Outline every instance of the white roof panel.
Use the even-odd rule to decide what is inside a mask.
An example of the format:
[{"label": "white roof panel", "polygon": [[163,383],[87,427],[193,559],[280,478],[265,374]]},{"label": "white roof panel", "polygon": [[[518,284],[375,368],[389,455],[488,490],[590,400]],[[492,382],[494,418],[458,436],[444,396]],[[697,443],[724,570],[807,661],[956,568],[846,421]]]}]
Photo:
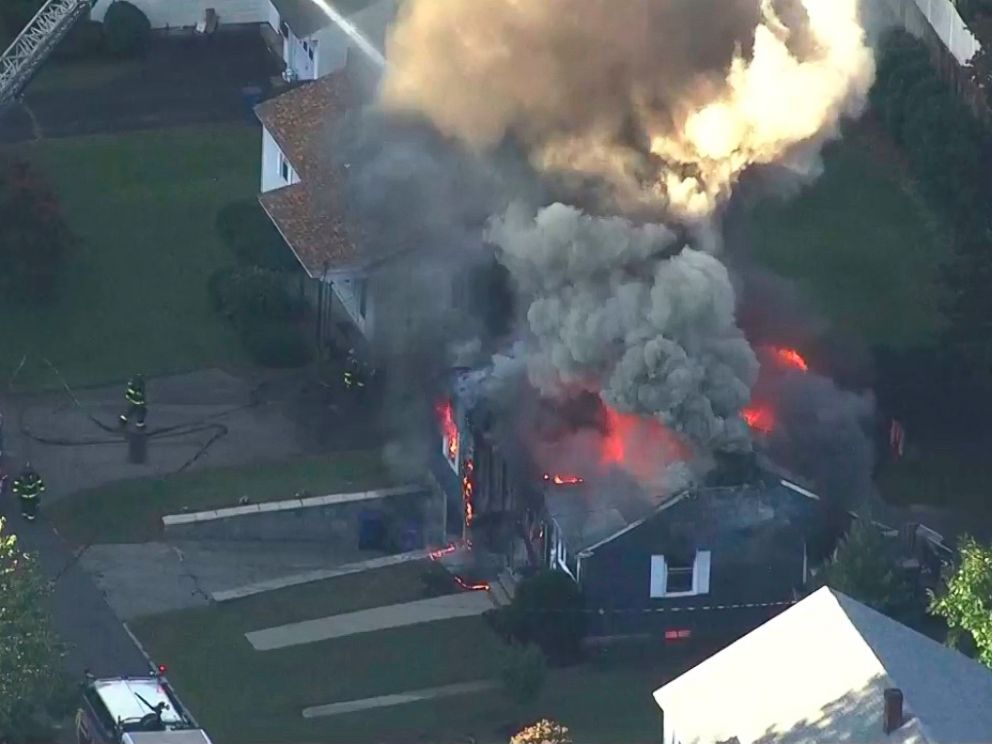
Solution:
[{"label": "white roof panel", "polygon": [[[173,707],[170,699],[157,678],[149,678],[102,680],[94,681],[93,686],[115,720],[137,720],[152,712],[148,705],[153,707],[162,702],[167,706],[162,713],[162,721],[167,725],[184,723],[183,719]],[[148,704],[142,703],[142,697]]]}]

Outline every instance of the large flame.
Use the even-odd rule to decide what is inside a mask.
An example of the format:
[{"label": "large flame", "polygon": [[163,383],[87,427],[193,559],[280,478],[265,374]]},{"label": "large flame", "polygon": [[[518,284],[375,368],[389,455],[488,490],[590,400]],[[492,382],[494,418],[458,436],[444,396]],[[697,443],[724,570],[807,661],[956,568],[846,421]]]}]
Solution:
[{"label": "large flame", "polygon": [[656,480],[659,472],[668,464],[689,459],[689,450],[677,435],[655,419],[621,412],[606,405],[606,431],[600,451],[601,464],[607,466],[616,465],[629,472],[640,481],[649,482]]},{"label": "large flame", "polygon": [[769,352],[777,363],[783,367],[790,368],[805,373],[809,371],[809,366],[805,358],[795,348],[773,346],[769,348]]},{"label": "large flame", "polygon": [[770,434],[774,429],[776,424],[774,411],[768,405],[762,404],[754,404],[742,410],[742,416],[750,428],[754,431],[763,434]]},{"label": "large flame", "polygon": [[445,453],[447,457],[452,463],[457,464],[459,451],[459,431],[454,419],[453,407],[451,401],[446,399],[438,402],[435,406],[435,410],[444,440]]}]

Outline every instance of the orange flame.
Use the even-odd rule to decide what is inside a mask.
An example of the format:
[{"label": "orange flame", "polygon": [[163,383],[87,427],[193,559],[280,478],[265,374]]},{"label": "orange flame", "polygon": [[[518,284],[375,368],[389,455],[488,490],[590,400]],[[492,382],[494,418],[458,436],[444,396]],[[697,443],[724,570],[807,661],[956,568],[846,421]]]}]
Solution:
[{"label": "orange flame", "polygon": [[780,365],[794,369],[804,373],[809,371],[809,366],[806,360],[796,349],[787,347],[769,347],[774,358]]},{"label": "orange flame", "polygon": [[584,482],[584,478],[577,475],[567,475],[555,474],[553,475],[545,473],[543,477],[544,481],[553,483],[555,485],[576,485]]},{"label": "orange flame", "polygon": [[444,439],[445,454],[452,463],[457,463],[459,448],[459,434],[457,426],[454,420],[454,416],[452,404],[449,400],[441,400],[435,405],[435,409]]},{"label": "orange flame", "polygon": [[600,456],[603,465],[619,465],[638,478],[647,482],[657,473],[660,461],[669,463],[687,459],[689,454],[687,448],[677,435],[656,419],[620,412],[608,406],[606,410],[607,432],[601,445]]},{"label": "orange flame", "polygon": [[469,591],[488,591],[491,585],[487,582],[469,583],[467,582],[459,576],[455,575],[454,578],[455,582],[463,589]]},{"label": "orange flame", "polygon": [[745,421],[751,429],[764,434],[770,433],[775,428],[775,418],[773,410],[766,406],[757,404],[747,407],[742,411],[742,415]]},{"label": "orange flame", "polygon": [[464,510],[465,526],[470,527],[475,519],[474,500],[474,461],[468,458],[465,462],[465,473],[462,479],[462,494]]}]

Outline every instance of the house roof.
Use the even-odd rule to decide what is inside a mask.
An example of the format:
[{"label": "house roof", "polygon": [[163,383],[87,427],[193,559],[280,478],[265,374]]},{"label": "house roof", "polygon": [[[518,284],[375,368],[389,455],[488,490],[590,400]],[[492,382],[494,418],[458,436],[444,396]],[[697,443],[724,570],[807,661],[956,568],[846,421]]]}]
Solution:
[{"label": "house roof", "polygon": [[[742,744],[974,744],[992,742],[992,670],[833,590],[824,587],[653,693],[665,713],[665,726],[685,744],[701,744],[737,737]],[[886,736],[882,728],[883,690],[897,687],[903,692],[905,724]]]},{"label": "house roof", "polygon": [[318,277],[328,270],[348,268],[359,261],[353,234],[346,224],[339,196],[340,176],[327,154],[330,128],[354,103],[352,87],[346,69],[299,86],[256,106],[256,115],[300,177],[302,182],[260,194],[259,201],[311,277]]},{"label": "house roof", "polygon": [[259,196],[259,202],[309,275],[314,278],[321,277],[327,271],[353,265],[358,261],[358,254],[346,225],[338,212],[332,206],[334,199],[330,192],[314,187],[305,181],[264,193]]},{"label": "house roof", "polygon": [[[270,0],[282,19],[286,23],[297,37],[303,39],[330,25],[332,21],[324,11],[312,0]],[[343,16],[347,17],[361,12],[379,0],[329,0],[332,6],[340,12]]]}]

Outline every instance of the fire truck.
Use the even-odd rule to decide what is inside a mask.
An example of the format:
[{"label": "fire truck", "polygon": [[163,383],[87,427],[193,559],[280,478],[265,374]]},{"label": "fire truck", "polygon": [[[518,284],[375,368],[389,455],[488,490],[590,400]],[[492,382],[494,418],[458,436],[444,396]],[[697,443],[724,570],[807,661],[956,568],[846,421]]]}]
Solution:
[{"label": "fire truck", "polygon": [[83,686],[81,705],[76,717],[77,744],[211,744],[211,740],[182,705],[165,676],[165,669],[160,667],[156,672],[144,677],[122,677],[98,679],[88,674]]}]

